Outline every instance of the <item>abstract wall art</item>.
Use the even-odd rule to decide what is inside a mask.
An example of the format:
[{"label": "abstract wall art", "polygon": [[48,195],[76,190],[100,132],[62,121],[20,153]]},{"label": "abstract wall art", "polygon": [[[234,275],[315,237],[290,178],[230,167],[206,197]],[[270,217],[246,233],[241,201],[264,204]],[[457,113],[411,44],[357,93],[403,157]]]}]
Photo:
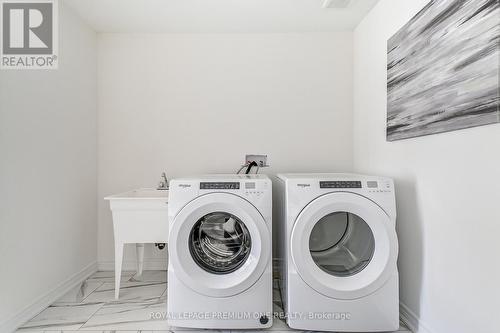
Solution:
[{"label": "abstract wall art", "polygon": [[500,0],[432,0],[402,28],[388,40],[387,49],[387,140],[391,141],[500,122],[500,76],[499,72],[500,54]]}]

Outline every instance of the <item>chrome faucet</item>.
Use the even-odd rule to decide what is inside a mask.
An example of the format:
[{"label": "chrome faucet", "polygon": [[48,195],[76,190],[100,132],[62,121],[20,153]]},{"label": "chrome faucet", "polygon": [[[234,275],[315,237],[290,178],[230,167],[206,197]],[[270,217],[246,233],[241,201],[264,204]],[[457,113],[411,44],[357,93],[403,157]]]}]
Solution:
[{"label": "chrome faucet", "polygon": [[169,189],[169,185],[167,177],[165,172],[164,171],[161,175],[162,180],[159,183],[157,190],[167,190]]}]

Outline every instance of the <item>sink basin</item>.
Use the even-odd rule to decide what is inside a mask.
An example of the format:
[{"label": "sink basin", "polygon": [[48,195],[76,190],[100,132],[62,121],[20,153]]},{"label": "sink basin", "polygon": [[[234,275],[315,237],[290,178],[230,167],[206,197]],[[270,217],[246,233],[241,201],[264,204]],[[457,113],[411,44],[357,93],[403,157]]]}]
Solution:
[{"label": "sink basin", "polygon": [[137,189],[117,194],[105,197],[104,200],[127,199],[168,199],[168,190],[159,190],[151,188],[143,188],[141,189]]}]

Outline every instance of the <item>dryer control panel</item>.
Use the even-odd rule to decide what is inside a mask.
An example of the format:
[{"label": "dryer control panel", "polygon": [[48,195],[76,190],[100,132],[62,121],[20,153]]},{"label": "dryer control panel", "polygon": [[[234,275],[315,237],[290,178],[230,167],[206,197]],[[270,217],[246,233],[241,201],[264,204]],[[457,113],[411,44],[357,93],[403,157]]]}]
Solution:
[{"label": "dryer control panel", "polygon": [[361,181],[320,181],[320,188],[362,188]]}]

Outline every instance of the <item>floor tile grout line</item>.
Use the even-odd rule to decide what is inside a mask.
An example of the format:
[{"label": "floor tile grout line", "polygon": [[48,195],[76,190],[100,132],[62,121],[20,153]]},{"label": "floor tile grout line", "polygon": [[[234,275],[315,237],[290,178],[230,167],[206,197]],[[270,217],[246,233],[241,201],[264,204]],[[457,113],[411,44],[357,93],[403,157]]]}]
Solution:
[{"label": "floor tile grout line", "polygon": [[100,288],[104,283],[105,282],[101,281],[99,286],[96,288],[90,293],[85,297],[84,297],[80,303],[81,304],[83,304],[86,299]]},{"label": "floor tile grout line", "polygon": [[98,307],[96,311],[92,313],[89,317],[77,330],[77,331],[81,331],[80,330],[99,310],[103,308],[106,303],[100,303],[101,305],[102,306]]}]

